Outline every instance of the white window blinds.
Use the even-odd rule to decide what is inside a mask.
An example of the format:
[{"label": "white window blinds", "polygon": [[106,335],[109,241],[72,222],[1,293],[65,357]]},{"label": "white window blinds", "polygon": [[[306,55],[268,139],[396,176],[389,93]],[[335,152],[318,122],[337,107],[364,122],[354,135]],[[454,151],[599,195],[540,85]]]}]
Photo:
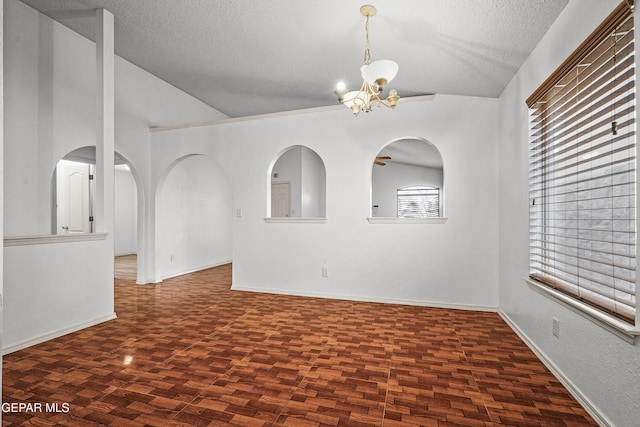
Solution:
[{"label": "white window blinds", "polygon": [[440,217],[440,192],[439,188],[431,187],[415,186],[413,187],[408,187],[397,190],[397,218],[415,218]]},{"label": "white window blinds", "polygon": [[633,323],[635,319],[636,295],[636,177],[634,35],[632,7],[624,1],[578,49],[527,101],[531,111],[530,169],[530,274],[532,278]]}]

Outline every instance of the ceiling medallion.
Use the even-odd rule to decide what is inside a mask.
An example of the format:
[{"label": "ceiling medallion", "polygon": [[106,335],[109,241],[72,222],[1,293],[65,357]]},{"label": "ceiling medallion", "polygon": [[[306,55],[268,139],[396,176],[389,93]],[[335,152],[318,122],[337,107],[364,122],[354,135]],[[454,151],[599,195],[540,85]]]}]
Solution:
[{"label": "ceiling medallion", "polygon": [[375,7],[370,5],[363,5],[360,9],[360,13],[366,18],[365,29],[365,38],[366,44],[364,58],[364,63],[360,70],[363,79],[363,83],[358,91],[347,91],[346,86],[343,82],[339,82],[335,91],[339,101],[352,110],[354,115],[358,115],[361,111],[370,112],[374,104],[381,105],[391,108],[395,108],[400,98],[396,90],[390,90],[386,99],[381,99],[381,95],[384,88],[397,74],[399,67],[396,62],[389,60],[379,60],[374,62],[370,62],[369,19],[376,15],[377,11]]}]

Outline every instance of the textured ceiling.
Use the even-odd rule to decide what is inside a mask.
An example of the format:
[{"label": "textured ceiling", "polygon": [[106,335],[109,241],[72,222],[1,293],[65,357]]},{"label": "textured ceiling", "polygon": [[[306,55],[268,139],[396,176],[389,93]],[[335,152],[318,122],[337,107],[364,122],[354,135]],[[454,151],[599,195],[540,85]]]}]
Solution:
[{"label": "textured ceiling", "polygon": [[[364,1],[346,0],[303,1],[296,0],[21,0],[94,41],[95,24],[91,9],[105,8],[115,15],[115,48],[118,55],[201,100],[231,117],[235,117],[331,105],[337,102],[333,91],[338,81],[345,81],[349,89],[357,89],[361,81],[359,73],[364,51],[364,19],[358,11]],[[401,97],[431,93],[497,97],[569,0],[375,0],[378,13],[370,22],[371,60],[392,59],[400,65],[400,72],[388,87],[397,89]]]}]

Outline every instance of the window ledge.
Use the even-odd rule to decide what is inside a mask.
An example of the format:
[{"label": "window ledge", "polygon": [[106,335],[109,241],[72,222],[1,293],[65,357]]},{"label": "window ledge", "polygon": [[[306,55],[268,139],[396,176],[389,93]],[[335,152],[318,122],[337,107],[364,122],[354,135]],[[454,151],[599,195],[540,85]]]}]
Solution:
[{"label": "window ledge", "polygon": [[369,217],[367,219],[370,224],[442,224],[447,222],[448,218],[446,217],[417,218],[408,218],[386,217]]},{"label": "window ledge", "polygon": [[44,235],[14,236],[4,237],[4,247],[50,244],[87,241],[104,240],[108,234],[106,233],[80,233],[74,234]]},{"label": "window ledge", "polygon": [[264,218],[265,222],[270,223],[298,223],[319,224],[323,224],[327,222],[327,218],[323,217],[267,217]]},{"label": "window ledge", "polygon": [[636,336],[640,335],[640,329],[624,321],[596,309],[591,306],[547,286],[538,281],[525,277],[524,279],[530,288],[570,309],[576,313],[609,331],[630,343],[634,344]]}]

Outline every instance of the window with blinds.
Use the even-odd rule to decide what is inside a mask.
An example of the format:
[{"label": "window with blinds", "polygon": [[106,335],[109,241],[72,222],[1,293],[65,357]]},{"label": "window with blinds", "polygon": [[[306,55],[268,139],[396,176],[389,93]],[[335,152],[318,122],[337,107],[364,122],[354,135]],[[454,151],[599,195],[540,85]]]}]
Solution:
[{"label": "window with blinds", "polygon": [[636,307],[636,175],[634,35],[632,4],[624,1],[526,102],[531,109],[530,169],[530,277],[562,292],[634,324]]},{"label": "window with blinds", "polygon": [[408,187],[397,190],[397,218],[417,218],[440,217],[440,188],[419,186],[413,187]]}]

